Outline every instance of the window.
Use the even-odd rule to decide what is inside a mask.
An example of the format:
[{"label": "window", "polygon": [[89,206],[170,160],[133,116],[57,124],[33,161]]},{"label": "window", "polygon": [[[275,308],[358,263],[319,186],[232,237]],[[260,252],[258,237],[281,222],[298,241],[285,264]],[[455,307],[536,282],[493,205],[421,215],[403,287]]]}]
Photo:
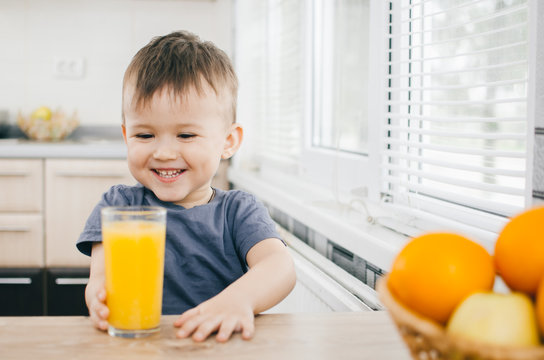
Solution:
[{"label": "window", "polygon": [[302,1],[274,0],[261,1],[245,0],[238,0],[236,4],[236,21],[240,26],[235,40],[236,62],[240,84],[240,92],[239,119],[244,119],[244,126],[249,122],[250,139],[257,140],[250,145],[252,160],[258,162],[271,162],[283,164],[294,164],[300,155],[301,147],[300,143],[305,103],[304,74],[304,47],[306,20]]},{"label": "window", "polygon": [[397,217],[394,222],[423,229],[437,223],[467,227],[485,233],[489,245],[506,219],[527,206],[530,139],[532,135],[529,110],[531,102],[528,77],[529,59],[529,6],[527,0],[270,0],[264,1],[236,0],[236,66],[240,78],[239,119],[251,131],[236,162],[247,162],[263,171],[273,166],[278,177],[290,173],[302,182],[322,186],[339,202],[348,204],[355,198],[364,200]]},{"label": "window", "polygon": [[[526,193],[528,53],[527,4],[525,0],[412,0],[390,3],[388,85],[384,161],[385,193],[396,203],[450,217],[455,216],[454,205],[509,217],[525,208]],[[466,223],[475,217],[459,214],[458,220]]]},{"label": "window", "polygon": [[366,168],[360,164],[360,160],[367,162],[369,149],[367,96],[369,67],[369,0],[266,0],[262,1],[236,0],[236,66],[240,80],[239,119],[246,128],[247,140],[238,157],[262,169],[272,169],[300,176],[305,181],[324,186],[337,194],[340,188],[345,193],[360,187],[365,178]]},{"label": "window", "polygon": [[367,119],[368,107],[369,39],[369,2],[361,0],[336,0],[336,1],[315,2],[314,48],[313,52],[314,66],[314,115],[312,123],[312,146],[320,148],[339,150],[368,155],[368,132]]}]

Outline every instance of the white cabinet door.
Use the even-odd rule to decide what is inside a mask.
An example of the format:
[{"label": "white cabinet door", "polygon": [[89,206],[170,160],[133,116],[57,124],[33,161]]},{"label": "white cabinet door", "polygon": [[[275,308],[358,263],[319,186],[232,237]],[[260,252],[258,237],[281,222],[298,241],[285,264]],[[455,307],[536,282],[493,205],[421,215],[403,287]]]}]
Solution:
[{"label": "white cabinet door", "polygon": [[41,214],[8,214],[0,213],[0,267],[42,267],[44,262],[43,257],[43,218]]},{"label": "white cabinet door", "polygon": [[45,262],[47,267],[85,267],[89,265],[89,258],[78,251],[75,244],[91,211],[100,199],[103,193],[113,185],[118,184],[135,185],[135,181],[128,170],[126,160],[111,160],[101,159],[97,160],[77,159],[46,159],[45,164],[45,192],[46,214],[45,218],[46,250]]},{"label": "white cabinet door", "polygon": [[0,159],[0,187],[1,191],[0,202],[0,212],[18,213],[20,212],[31,213],[41,213],[43,205],[43,168],[41,159]]}]

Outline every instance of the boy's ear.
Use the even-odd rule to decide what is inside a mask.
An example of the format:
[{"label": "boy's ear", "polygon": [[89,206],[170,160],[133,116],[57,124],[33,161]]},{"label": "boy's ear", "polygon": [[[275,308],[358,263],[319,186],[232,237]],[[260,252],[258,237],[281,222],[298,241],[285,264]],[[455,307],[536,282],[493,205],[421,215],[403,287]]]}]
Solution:
[{"label": "boy's ear", "polygon": [[121,127],[122,127],[122,131],[125,144],[127,143],[126,130],[126,128],[124,124],[122,124]]},{"label": "boy's ear", "polygon": [[223,152],[221,156],[222,159],[228,159],[234,155],[239,148],[241,144],[243,137],[243,127],[239,124],[235,123],[231,125],[231,126],[227,135],[225,143]]}]

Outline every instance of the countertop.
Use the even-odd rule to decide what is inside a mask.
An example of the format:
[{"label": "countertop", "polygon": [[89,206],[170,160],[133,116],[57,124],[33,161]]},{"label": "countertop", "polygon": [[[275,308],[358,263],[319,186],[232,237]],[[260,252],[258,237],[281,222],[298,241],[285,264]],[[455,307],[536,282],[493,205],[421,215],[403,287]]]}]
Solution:
[{"label": "countertop", "polygon": [[0,158],[94,158],[117,159],[126,159],[126,148],[123,141],[98,140],[92,141],[91,140],[81,141],[40,142],[28,140],[14,139],[0,139]]},{"label": "countertop", "polygon": [[82,126],[74,131],[71,135],[64,140],[56,142],[45,142],[35,141],[24,138],[22,133],[18,132],[12,137],[0,139],[0,158],[93,158],[122,159],[126,159],[126,147],[123,140],[120,125],[119,127],[109,126]]},{"label": "countertop", "polygon": [[227,343],[217,343],[213,337],[201,343],[196,343],[189,339],[175,339],[175,329],[172,324],[177,316],[162,316],[160,333],[141,339],[130,339],[114,338],[93,328],[88,317],[0,317],[0,359],[7,359],[177,359],[339,359],[406,360],[410,359],[409,351],[402,341],[386,311],[367,312],[329,313],[266,314],[255,317],[256,331],[254,338],[249,341],[242,340],[239,334],[235,334]]}]

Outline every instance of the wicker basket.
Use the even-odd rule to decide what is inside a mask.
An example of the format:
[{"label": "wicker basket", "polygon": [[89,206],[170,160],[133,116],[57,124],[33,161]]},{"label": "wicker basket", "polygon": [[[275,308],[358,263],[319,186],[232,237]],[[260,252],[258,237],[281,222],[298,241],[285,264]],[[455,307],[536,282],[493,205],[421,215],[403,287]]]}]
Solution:
[{"label": "wicker basket", "polygon": [[30,139],[40,141],[60,141],[72,133],[79,126],[79,122],[76,112],[71,116],[67,116],[62,110],[57,110],[52,113],[51,119],[47,120],[39,118],[26,117],[20,112],[17,118],[17,124],[19,127]]},{"label": "wicker basket", "polygon": [[388,311],[399,331],[403,339],[409,348],[413,359],[422,360],[430,359],[481,360],[544,360],[544,346],[534,347],[511,347],[490,345],[458,338],[447,335],[443,326],[408,309],[397,301],[389,291],[387,284],[387,276],[383,276],[377,283],[377,290],[381,301]]}]

